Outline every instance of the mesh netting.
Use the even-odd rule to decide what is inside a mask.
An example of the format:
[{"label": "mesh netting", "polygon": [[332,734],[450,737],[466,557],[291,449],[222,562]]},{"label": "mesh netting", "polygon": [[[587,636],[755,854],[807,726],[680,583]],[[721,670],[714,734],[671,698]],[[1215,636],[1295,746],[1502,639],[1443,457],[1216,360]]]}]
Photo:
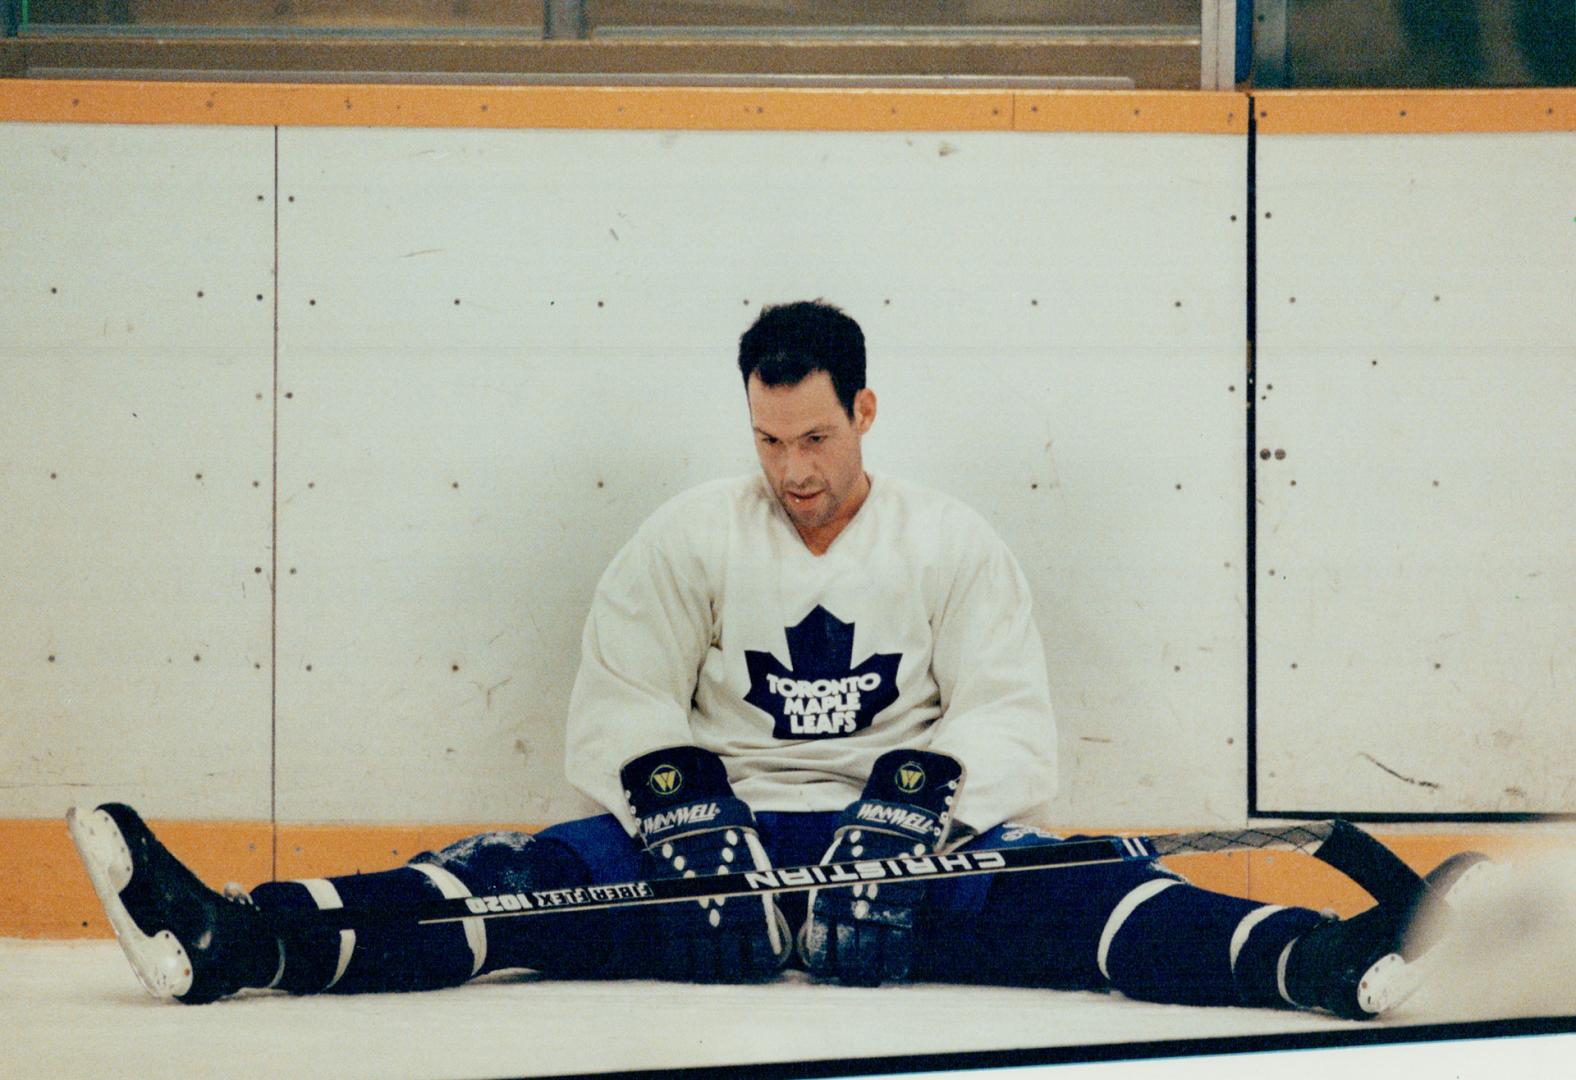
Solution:
[{"label": "mesh netting", "polygon": [[1261,827],[1244,829],[1156,835],[1148,839],[1160,856],[1224,851],[1278,849],[1302,851],[1311,854],[1330,836],[1333,826],[1329,821],[1278,827]]}]

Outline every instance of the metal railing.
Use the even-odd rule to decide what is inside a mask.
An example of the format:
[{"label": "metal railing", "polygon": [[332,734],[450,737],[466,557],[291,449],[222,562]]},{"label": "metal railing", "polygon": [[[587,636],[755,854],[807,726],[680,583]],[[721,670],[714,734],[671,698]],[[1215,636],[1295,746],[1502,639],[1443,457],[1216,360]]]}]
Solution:
[{"label": "metal railing", "polygon": [[210,0],[0,0],[5,6],[9,74],[165,78],[197,72],[213,77],[259,79],[340,77],[532,81],[611,79],[623,82],[727,81],[792,85],[938,85],[1124,86],[1230,88],[1244,72],[1239,62],[1237,12],[1248,0],[1088,0],[931,0],[711,0],[436,0],[403,4],[366,0]]}]

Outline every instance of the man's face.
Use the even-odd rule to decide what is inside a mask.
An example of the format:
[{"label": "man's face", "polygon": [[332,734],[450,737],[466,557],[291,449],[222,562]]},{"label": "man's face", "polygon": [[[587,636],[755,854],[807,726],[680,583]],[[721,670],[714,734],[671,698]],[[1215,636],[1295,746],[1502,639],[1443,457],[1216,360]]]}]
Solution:
[{"label": "man's face", "polygon": [[859,508],[867,491],[861,453],[861,439],[874,421],[876,406],[874,393],[866,387],[855,396],[853,419],[842,409],[829,374],[818,370],[795,385],[767,386],[752,374],[746,387],[758,455],[771,488],[800,533],[813,547],[817,538],[828,543]]}]

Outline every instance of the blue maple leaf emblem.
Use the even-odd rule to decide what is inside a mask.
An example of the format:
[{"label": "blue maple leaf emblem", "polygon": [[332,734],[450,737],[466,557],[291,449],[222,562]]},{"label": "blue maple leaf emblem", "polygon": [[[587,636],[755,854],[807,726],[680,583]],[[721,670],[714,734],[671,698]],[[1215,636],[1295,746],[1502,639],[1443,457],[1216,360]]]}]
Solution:
[{"label": "blue maple leaf emblem", "polygon": [[752,685],[744,700],[773,718],[775,738],[796,740],[845,737],[870,726],[875,716],[897,699],[896,676],[901,654],[874,654],[855,667],[852,663],[854,625],[841,621],[818,604],[798,625],[786,629],[791,667],[786,667],[770,652],[745,650],[745,658]]}]

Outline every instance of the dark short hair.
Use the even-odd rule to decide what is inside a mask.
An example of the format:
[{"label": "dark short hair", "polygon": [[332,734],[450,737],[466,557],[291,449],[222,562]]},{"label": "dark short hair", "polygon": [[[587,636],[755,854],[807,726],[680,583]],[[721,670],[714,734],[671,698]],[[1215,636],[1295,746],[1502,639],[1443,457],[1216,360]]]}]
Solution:
[{"label": "dark short hair", "polygon": [[828,373],[843,409],[852,419],[855,395],[865,387],[865,349],[863,333],[856,321],[831,304],[818,299],[766,307],[740,340],[738,366],[746,386],[754,374],[767,386],[796,385],[818,370]]}]

